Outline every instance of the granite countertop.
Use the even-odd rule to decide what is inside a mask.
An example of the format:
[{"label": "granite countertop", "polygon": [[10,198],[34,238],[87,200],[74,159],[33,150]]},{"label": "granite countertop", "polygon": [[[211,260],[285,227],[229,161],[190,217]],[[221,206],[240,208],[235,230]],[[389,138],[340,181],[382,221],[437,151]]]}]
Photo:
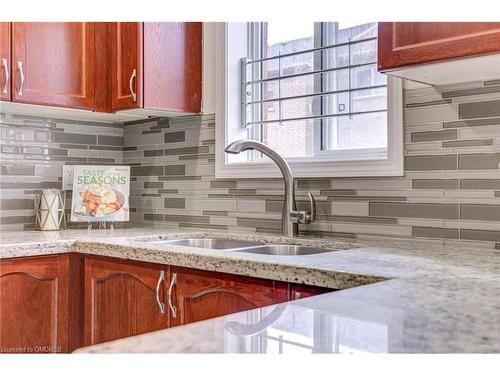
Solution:
[{"label": "granite countertop", "polygon": [[[33,232],[2,232],[0,258],[5,258],[75,252],[154,262],[343,289],[339,291],[253,310],[79,349],[78,353],[169,352],[223,353],[321,352],[452,352],[500,352],[500,252],[472,246],[457,248],[427,246],[423,243],[398,244],[398,248],[377,244],[360,244],[328,239],[302,238],[293,239],[249,233],[196,231],[182,232],[156,228],[137,228],[106,231],[69,230],[51,233]],[[274,256],[151,244],[147,239],[212,236],[263,242],[289,243],[350,249],[304,256]]]}]

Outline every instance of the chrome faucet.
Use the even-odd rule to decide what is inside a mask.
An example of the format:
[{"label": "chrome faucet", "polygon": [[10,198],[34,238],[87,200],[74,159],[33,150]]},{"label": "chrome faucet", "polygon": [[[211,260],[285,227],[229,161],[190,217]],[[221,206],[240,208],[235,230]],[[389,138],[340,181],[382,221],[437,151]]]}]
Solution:
[{"label": "chrome faucet", "polygon": [[308,193],[310,203],[311,211],[297,211],[296,204],[294,181],[290,167],[284,158],[271,148],[260,142],[252,140],[241,139],[233,142],[226,147],[225,152],[234,154],[238,154],[243,151],[250,150],[256,150],[261,152],[274,161],[281,171],[285,185],[285,197],[282,215],[282,234],[288,237],[292,237],[298,234],[298,224],[308,224],[316,220],[316,204],[312,194]]}]

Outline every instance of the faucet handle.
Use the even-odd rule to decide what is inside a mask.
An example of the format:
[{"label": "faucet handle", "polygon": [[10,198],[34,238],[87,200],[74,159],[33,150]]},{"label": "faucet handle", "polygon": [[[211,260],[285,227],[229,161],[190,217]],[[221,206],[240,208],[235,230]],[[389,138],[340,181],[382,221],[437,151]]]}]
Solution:
[{"label": "faucet handle", "polygon": [[316,218],[317,207],[316,206],[316,202],[312,193],[308,193],[309,200],[310,202],[310,206],[311,210],[309,216],[309,222],[314,222]]},{"label": "faucet handle", "polygon": [[294,211],[294,219],[293,217],[294,222],[301,224],[309,224],[314,221],[315,221],[316,217],[316,203],[314,198],[312,194],[308,192],[308,195],[310,203],[310,211]]}]

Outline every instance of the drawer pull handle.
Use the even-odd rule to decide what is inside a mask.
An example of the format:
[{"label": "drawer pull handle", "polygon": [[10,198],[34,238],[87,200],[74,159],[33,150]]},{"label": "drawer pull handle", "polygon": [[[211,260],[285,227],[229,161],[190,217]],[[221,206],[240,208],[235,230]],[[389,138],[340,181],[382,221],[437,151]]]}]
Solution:
[{"label": "drawer pull handle", "polygon": [[20,77],[20,84],[18,90],[18,96],[22,96],[23,94],[24,81],[25,79],[23,68],[23,63],[20,61],[18,61],[17,64],[17,70],[19,71]]},{"label": "drawer pull handle", "polygon": [[159,306],[160,312],[163,316],[165,309],[165,305],[160,299],[160,289],[161,285],[164,280],[164,273],[163,269],[160,273],[156,288],[156,299]]},{"label": "drawer pull handle", "polygon": [[176,273],[173,273],[171,277],[171,280],[170,285],[168,291],[168,304],[172,314],[172,316],[175,320],[177,317],[177,308],[172,303],[172,292],[173,288],[176,283],[177,279],[177,277]]},{"label": "drawer pull handle", "polygon": [[134,93],[134,88],[133,86],[134,80],[136,77],[136,69],[134,69],[130,78],[129,83],[129,87],[132,98],[132,101],[135,103],[137,101],[137,97],[135,91]]},{"label": "drawer pull handle", "polygon": [[9,73],[8,62],[6,58],[2,58],[2,66],[4,73],[4,85],[2,89],[2,94],[8,94]]}]

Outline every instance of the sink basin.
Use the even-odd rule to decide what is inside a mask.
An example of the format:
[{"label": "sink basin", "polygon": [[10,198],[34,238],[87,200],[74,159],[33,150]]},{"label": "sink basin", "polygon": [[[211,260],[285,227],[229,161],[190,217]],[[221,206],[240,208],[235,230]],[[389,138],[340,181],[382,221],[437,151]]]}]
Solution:
[{"label": "sink basin", "polygon": [[262,244],[254,242],[240,241],[236,240],[213,238],[192,238],[190,239],[182,239],[162,240],[158,240],[148,241],[148,243],[159,245],[171,245],[180,246],[193,247],[217,250],[232,250],[244,248],[258,246]]},{"label": "sink basin", "polygon": [[268,255],[293,256],[308,255],[323,253],[328,252],[337,251],[336,249],[322,248],[308,247],[304,246],[286,245],[265,245],[256,247],[236,250],[239,252],[243,252]]}]

